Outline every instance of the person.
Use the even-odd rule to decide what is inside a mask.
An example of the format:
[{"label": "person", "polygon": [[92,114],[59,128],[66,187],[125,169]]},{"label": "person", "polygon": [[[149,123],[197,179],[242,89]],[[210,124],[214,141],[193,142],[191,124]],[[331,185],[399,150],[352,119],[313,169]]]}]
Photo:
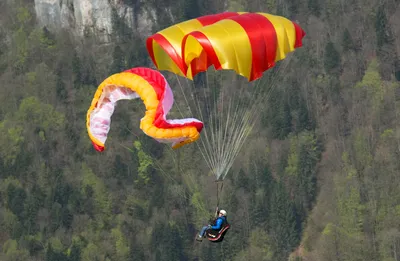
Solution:
[{"label": "person", "polygon": [[216,211],[217,216],[213,223],[214,223],[214,225],[208,224],[208,225],[203,227],[200,232],[196,238],[197,241],[202,241],[202,238],[205,237],[205,234],[208,229],[219,230],[221,229],[224,223],[226,223],[226,218],[227,214],[225,210],[220,210],[219,212],[217,208],[217,213]]}]

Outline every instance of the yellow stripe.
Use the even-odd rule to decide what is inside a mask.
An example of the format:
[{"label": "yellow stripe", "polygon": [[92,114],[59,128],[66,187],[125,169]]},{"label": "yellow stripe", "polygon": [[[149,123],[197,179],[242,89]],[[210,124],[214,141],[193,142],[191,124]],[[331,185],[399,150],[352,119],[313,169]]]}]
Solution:
[{"label": "yellow stripe", "polygon": [[185,57],[183,57],[183,59],[185,63],[188,68],[186,76],[188,79],[193,80],[192,72],[190,64],[193,59],[200,57],[201,53],[203,52],[203,48],[200,44],[194,37],[190,36],[188,36],[186,40],[184,48],[185,48]]},{"label": "yellow stripe", "polygon": [[186,34],[187,34],[197,29],[202,27],[202,25],[197,19],[194,19],[187,21],[167,28],[159,32],[159,34],[163,35],[171,44],[180,56],[182,56],[181,50],[181,46],[182,40]]},{"label": "yellow stripe", "polygon": [[[165,37],[165,38],[173,47],[176,51],[180,57],[182,57],[181,44],[183,39],[185,35],[194,30],[202,26],[200,22],[196,19],[192,19],[173,26],[171,26],[157,33],[159,34]],[[158,43],[153,40],[152,43],[153,51],[157,66],[159,70],[168,70],[178,75],[185,76],[180,69],[167,53]]]},{"label": "yellow stripe", "polygon": [[286,18],[265,13],[259,13],[267,18],[273,25],[275,29],[277,37],[277,49],[275,62],[281,60],[285,58],[287,53],[294,51],[294,48],[296,35],[294,26],[292,22]]},{"label": "yellow stripe", "polygon": [[[210,26],[202,27],[199,31],[206,35],[215,51],[223,69],[233,69],[239,74],[248,77],[250,76],[252,60],[251,46],[246,32],[239,24],[232,20],[226,19],[227,20],[222,20]],[[196,44],[194,37],[189,37],[185,47],[185,62],[189,67],[189,63],[193,57],[199,57],[199,44]]]},{"label": "yellow stripe", "polygon": [[153,40],[152,43],[154,56],[158,71],[159,70],[168,70],[176,74],[181,76],[185,76],[184,74],[177,65],[172,59],[157,42]]},{"label": "yellow stripe", "polygon": [[159,102],[157,98],[157,95],[152,86],[145,79],[138,75],[127,72],[123,72],[121,73],[112,75],[102,82],[99,86],[95,94],[90,107],[87,113],[87,128],[90,139],[97,145],[103,146],[105,145],[93,136],[90,131],[90,115],[95,108],[96,104],[100,98],[104,88],[109,85],[123,86],[130,89],[138,94],[144,102],[146,108],[146,112],[140,123],[140,128],[148,135],[154,138],[165,139],[172,138],[187,137],[188,139],[184,143],[176,145],[174,148],[180,147],[186,144],[194,141],[198,139],[200,135],[195,127],[184,127],[172,129],[160,129],[153,125],[157,109]]}]

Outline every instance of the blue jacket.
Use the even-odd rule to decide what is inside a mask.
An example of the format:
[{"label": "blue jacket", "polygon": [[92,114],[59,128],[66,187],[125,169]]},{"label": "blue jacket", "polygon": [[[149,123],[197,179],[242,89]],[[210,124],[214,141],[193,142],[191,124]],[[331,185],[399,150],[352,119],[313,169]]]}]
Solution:
[{"label": "blue jacket", "polygon": [[218,217],[214,226],[212,226],[210,227],[214,230],[220,230],[225,220],[226,222],[226,217],[224,216],[220,217]]}]

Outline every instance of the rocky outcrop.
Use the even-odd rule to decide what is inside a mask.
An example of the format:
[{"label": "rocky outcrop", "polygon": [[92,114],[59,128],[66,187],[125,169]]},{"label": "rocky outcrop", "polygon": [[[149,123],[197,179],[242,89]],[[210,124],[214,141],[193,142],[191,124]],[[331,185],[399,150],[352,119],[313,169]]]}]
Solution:
[{"label": "rocky outcrop", "polygon": [[55,30],[65,28],[72,32],[78,36],[82,36],[89,31],[95,33],[100,42],[109,42],[112,34],[113,28],[112,20],[113,12],[116,12],[121,19],[130,27],[138,30],[143,34],[151,35],[151,21],[150,17],[151,13],[145,10],[135,10],[135,7],[125,5],[121,0],[34,0],[37,19],[41,26],[45,26],[50,30]]}]

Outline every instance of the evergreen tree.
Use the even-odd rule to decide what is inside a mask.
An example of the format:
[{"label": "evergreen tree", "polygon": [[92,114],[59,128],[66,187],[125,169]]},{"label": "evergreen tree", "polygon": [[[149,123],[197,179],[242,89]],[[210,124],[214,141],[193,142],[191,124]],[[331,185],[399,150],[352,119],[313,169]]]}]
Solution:
[{"label": "evergreen tree", "polygon": [[297,225],[296,216],[294,204],[292,203],[286,190],[284,185],[280,182],[274,187],[270,198],[269,219],[269,230],[276,248],[277,260],[281,260],[286,259],[288,255],[298,243],[300,239],[300,231],[297,231]]},{"label": "evergreen tree", "polygon": [[318,17],[321,15],[321,6],[319,2],[319,0],[308,0],[308,7],[312,14]]},{"label": "evergreen tree", "polygon": [[351,35],[347,27],[343,32],[342,41],[342,43],[343,51],[355,50],[355,46]]},{"label": "evergreen tree", "polygon": [[125,63],[125,55],[122,49],[119,45],[118,45],[114,47],[113,56],[113,60],[111,65],[109,74],[119,73],[127,69]]},{"label": "evergreen tree", "polygon": [[334,42],[329,41],[326,45],[325,49],[324,62],[325,71],[328,73],[330,73],[337,74],[339,71],[339,69],[341,61],[340,55],[335,46],[333,43]]},{"label": "evergreen tree", "polygon": [[375,28],[376,32],[377,44],[378,49],[379,49],[385,44],[391,43],[393,39],[393,38],[387,19],[384,7],[383,5],[380,5],[377,10],[375,21]]}]

